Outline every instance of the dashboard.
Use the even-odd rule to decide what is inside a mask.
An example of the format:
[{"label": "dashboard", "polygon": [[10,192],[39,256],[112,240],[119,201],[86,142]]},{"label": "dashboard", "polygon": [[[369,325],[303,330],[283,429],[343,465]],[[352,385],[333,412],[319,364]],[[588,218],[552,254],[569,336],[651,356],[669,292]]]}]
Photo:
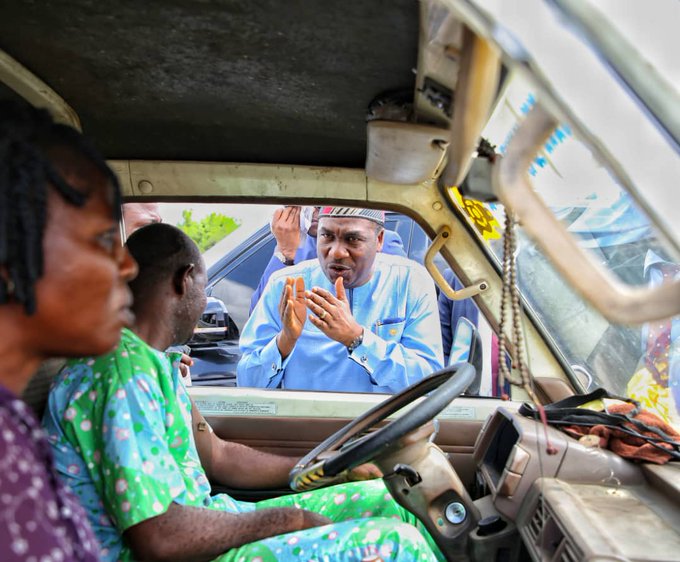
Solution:
[{"label": "dashboard", "polygon": [[611,560],[668,561],[680,559],[680,463],[658,465],[633,463],[586,440],[577,440],[558,430],[500,407],[488,420],[477,439],[474,456],[478,468],[480,496],[475,502],[482,517],[480,527],[469,535],[472,558],[478,560],[555,560],[563,562],[582,560]]}]

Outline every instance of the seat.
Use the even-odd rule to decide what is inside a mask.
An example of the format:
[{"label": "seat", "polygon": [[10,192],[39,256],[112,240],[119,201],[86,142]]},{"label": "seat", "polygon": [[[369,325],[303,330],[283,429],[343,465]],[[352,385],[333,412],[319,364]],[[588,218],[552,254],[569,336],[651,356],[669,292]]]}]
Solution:
[{"label": "seat", "polygon": [[41,420],[45,409],[50,388],[54,379],[65,363],[66,360],[62,358],[53,358],[43,362],[40,367],[27,386],[22,395],[23,400],[33,409],[39,420]]}]

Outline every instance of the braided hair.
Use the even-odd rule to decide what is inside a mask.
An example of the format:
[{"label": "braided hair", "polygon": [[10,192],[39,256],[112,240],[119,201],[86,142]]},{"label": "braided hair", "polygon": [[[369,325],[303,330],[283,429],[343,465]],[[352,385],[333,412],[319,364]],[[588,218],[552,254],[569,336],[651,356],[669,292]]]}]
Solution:
[{"label": "braided hair", "polygon": [[7,303],[10,299],[23,305],[27,314],[34,314],[36,307],[34,285],[43,273],[43,236],[46,224],[48,184],[68,203],[81,208],[91,194],[75,188],[67,183],[59,174],[47,154],[49,149],[60,146],[69,148],[93,163],[110,181],[114,218],[120,219],[120,188],[116,176],[93,146],[77,131],[71,127],[55,123],[47,111],[22,103],[2,101],[0,105],[0,304]]}]

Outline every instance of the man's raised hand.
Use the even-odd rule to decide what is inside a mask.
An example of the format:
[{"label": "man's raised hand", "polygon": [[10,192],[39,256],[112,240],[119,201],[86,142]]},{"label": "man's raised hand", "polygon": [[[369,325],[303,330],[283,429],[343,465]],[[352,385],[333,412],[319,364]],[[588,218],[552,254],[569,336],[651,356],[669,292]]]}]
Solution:
[{"label": "man's raised hand", "polygon": [[284,359],[291,353],[297,341],[301,334],[306,318],[306,305],[304,279],[300,277],[296,278],[286,278],[279,305],[279,312],[282,325],[282,329],[277,338],[277,344],[279,351]]},{"label": "man's raised hand", "polygon": [[329,291],[318,287],[306,292],[307,306],[313,314],[309,315],[309,320],[327,336],[332,339],[341,343],[347,347],[357,337],[362,333],[363,329],[356,321],[352,314],[349,301],[345,292],[343,278],[339,276],[335,282],[336,295],[332,295]]}]

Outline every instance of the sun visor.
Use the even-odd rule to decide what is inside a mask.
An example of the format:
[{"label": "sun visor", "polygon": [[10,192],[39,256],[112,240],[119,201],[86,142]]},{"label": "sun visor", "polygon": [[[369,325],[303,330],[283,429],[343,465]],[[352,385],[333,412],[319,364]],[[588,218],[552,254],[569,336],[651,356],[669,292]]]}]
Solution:
[{"label": "sun visor", "polygon": [[371,179],[383,182],[403,185],[420,183],[437,177],[442,169],[448,145],[446,139],[448,132],[444,129],[427,125],[381,120],[374,120],[367,123],[368,135],[366,169],[367,176]]}]

